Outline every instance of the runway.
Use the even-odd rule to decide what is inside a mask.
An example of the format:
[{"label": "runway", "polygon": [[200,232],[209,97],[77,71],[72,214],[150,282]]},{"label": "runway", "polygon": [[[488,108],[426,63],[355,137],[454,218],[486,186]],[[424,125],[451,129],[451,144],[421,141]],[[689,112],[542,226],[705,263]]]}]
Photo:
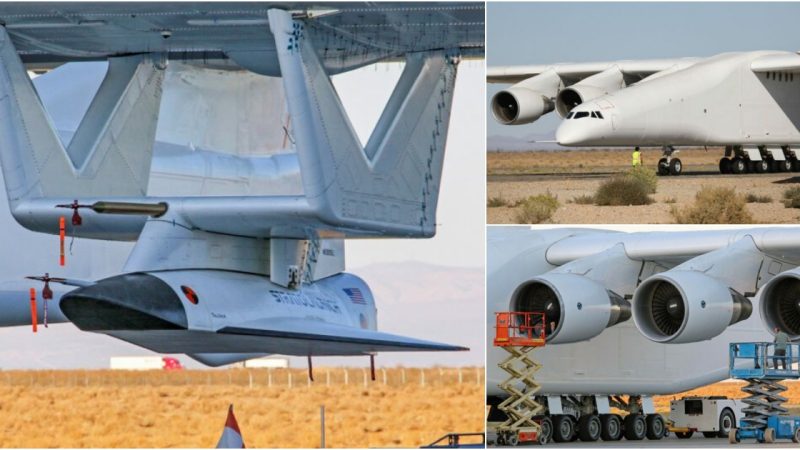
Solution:
[{"label": "runway", "polygon": [[[508,182],[526,182],[550,180],[576,180],[585,179],[587,180],[608,178],[616,174],[620,174],[620,171],[606,171],[602,172],[550,173],[495,174],[487,175],[487,181],[499,183]],[[724,179],[732,179],[736,180],[747,179],[769,178],[772,183],[800,183],[800,175],[789,173],[759,173],[737,174],[722,174],[717,171],[691,171],[685,172],[678,176],[663,176],[659,177],[660,181],[668,182],[672,180],[688,178],[693,179],[703,178]],[[772,180],[777,177],[781,179],[777,181]]]},{"label": "runway", "polygon": [[[781,440],[772,444],[759,444],[755,441],[743,441],[738,444],[730,444],[727,439],[721,438],[708,439],[699,433],[688,439],[679,439],[672,434],[662,440],[651,440],[631,441],[624,439],[617,441],[603,441],[589,442],[577,441],[566,443],[560,443],[550,442],[546,444],[547,447],[564,448],[733,448],[731,449],[758,447],[768,445],[768,449],[777,448],[798,448],[798,444],[794,443],[789,440]],[[489,447],[494,447],[495,433],[487,430],[487,443]],[[534,444],[525,444],[518,447],[539,447]]]}]

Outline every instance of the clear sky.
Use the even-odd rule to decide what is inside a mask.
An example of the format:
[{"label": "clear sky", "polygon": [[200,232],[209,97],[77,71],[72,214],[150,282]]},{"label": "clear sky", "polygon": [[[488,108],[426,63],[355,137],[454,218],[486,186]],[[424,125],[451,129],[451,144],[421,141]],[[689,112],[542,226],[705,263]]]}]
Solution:
[{"label": "clear sky", "polygon": [[[800,35],[797,31],[800,3],[735,2],[696,3],[692,2],[644,3],[571,2],[515,3],[489,2],[487,9],[487,66],[537,64],[703,56],[733,51],[768,50],[800,51]],[[487,135],[522,136],[553,133],[560,120],[554,112],[532,124],[517,126],[502,126],[489,117]],[[487,105],[490,98],[505,85],[492,84],[487,87]]]}]

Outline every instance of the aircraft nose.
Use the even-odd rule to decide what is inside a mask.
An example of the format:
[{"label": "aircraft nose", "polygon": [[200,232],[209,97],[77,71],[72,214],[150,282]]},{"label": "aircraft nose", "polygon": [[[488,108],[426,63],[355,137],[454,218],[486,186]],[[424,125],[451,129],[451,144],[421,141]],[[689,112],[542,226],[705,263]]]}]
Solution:
[{"label": "aircraft nose", "polygon": [[121,275],[102,280],[93,285],[77,289],[62,297],[60,307],[66,317],[82,330],[87,331],[187,329],[186,313],[181,300],[171,287],[159,278],[145,273],[134,273]]},{"label": "aircraft nose", "polygon": [[559,145],[568,146],[580,145],[584,140],[582,135],[584,134],[581,126],[575,124],[573,120],[564,120],[557,129],[555,138]]}]

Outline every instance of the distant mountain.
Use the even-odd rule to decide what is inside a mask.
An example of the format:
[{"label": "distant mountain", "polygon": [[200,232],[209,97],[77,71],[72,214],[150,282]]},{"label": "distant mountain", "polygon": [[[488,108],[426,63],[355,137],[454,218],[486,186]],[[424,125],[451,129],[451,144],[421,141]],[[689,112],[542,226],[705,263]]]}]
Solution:
[{"label": "distant mountain", "polygon": [[[534,134],[530,134],[523,137],[519,137],[496,135],[490,135],[487,139],[487,151],[539,151],[560,150],[568,148],[555,144],[555,132],[550,133]],[[552,141],[550,142],[542,142],[544,141]]]}]

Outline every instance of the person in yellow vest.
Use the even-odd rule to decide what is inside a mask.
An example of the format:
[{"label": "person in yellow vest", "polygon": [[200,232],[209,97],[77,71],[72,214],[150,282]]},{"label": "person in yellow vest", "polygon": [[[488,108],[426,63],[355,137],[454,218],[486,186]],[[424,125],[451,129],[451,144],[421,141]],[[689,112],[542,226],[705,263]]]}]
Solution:
[{"label": "person in yellow vest", "polygon": [[642,165],[642,158],[640,148],[637,146],[633,152],[632,155],[632,165],[634,168]]}]

